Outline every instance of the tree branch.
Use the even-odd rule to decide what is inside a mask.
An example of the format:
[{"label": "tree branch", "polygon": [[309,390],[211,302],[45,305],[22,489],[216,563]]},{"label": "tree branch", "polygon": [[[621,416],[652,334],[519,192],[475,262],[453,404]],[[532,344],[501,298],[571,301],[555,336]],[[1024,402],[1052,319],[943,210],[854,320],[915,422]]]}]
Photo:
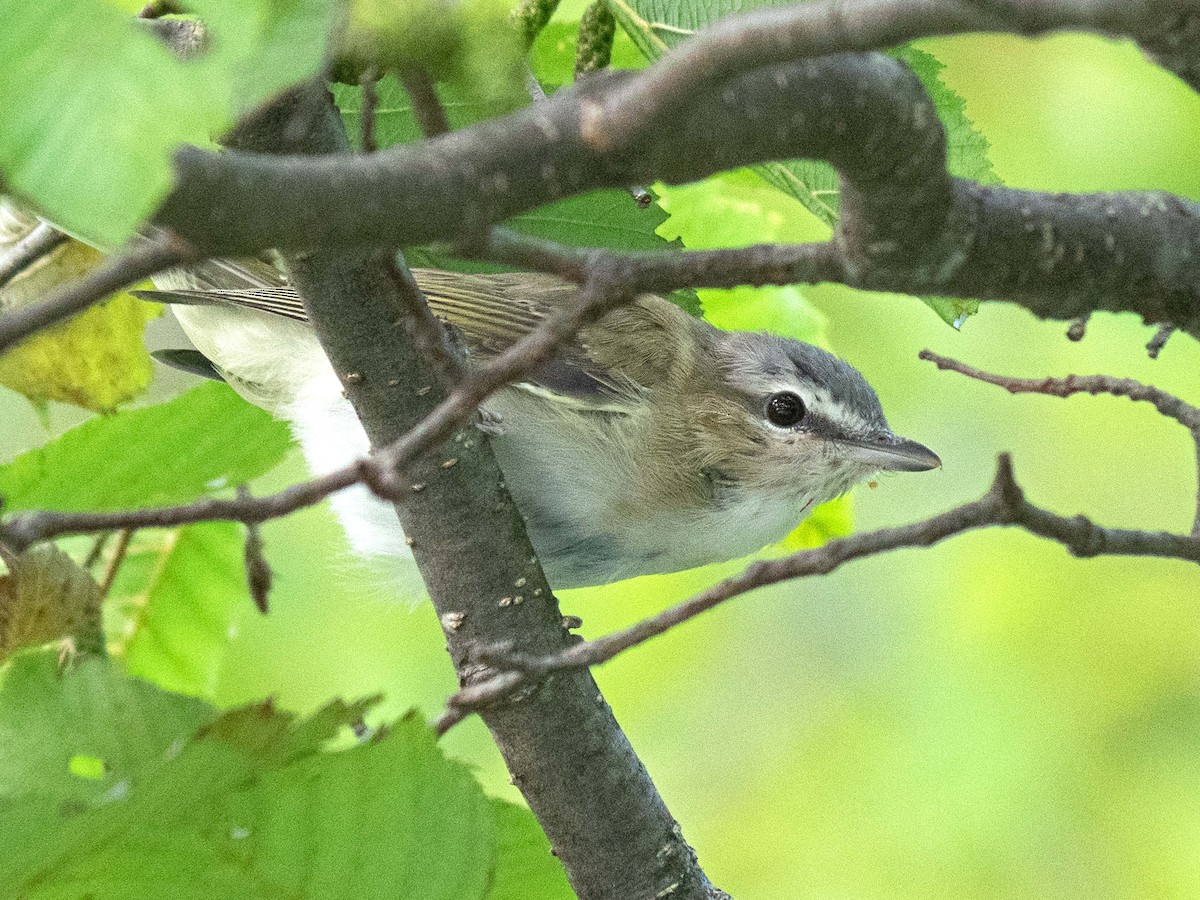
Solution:
[{"label": "tree branch", "polygon": [[1197,509],[1192,531],[1192,536],[1200,536],[1200,409],[1162,390],[1133,380],[1100,375],[1090,376],[1070,375],[1064,378],[1025,379],[995,375],[924,349],[919,355],[921,359],[931,361],[941,370],[953,371],[974,379],[1002,387],[1012,393],[1036,393],[1065,398],[1077,393],[1106,394],[1152,404],[1162,415],[1175,420],[1189,431],[1196,447],[1198,480],[1197,493]]},{"label": "tree branch", "polygon": [[[555,653],[571,640],[487,440],[471,425],[459,429],[450,441],[434,437],[474,411],[481,397],[468,397],[466,409],[452,411],[438,423],[431,414],[453,396],[459,372],[440,326],[433,320],[413,280],[390,252],[323,247],[289,258],[289,270],[322,345],[374,447],[383,447],[405,438],[428,441],[435,454],[411,459],[404,473],[410,487],[394,505],[443,628],[460,683],[467,686],[490,674],[476,650],[497,640],[512,641],[534,653]],[[581,671],[540,685],[539,690],[481,712],[513,777],[545,831],[577,894],[586,900],[663,896],[707,900],[725,896],[711,885],[588,672]],[[335,109],[327,105],[295,149],[316,153],[346,142]],[[281,102],[248,139],[270,149],[289,151],[287,122],[297,102]],[[625,294],[607,284],[585,288],[570,312],[583,318]],[[529,599],[519,604],[497,599],[517,584]],[[378,457],[381,468],[395,473],[387,451]],[[544,331],[546,346],[558,345],[560,334]],[[573,328],[571,316],[561,316],[557,327]],[[503,383],[511,374],[494,369]]]},{"label": "tree branch", "polygon": [[1196,10],[1191,0],[1163,0],[1133,3],[1122,0],[1090,0],[1081,3],[1058,0],[826,0],[761,9],[721,20],[686,41],[648,70],[646,76],[585,107],[582,128],[586,143],[599,150],[614,150],[629,146],[658,128],[660,118],[670,118],[669,110],[687,103],[691,94],[749,70],[808,57],[886,49],[916,38],[984,31],[1017,33],[1032,36],[1063,29],[1088,30],[1123,36],[1162,35],[1165,22]]},{"label": "tree branch", "polygon": [[[787,266],[786,250],[725,255],[720,284],[783,282],[821,278],[871,290],[1012,300],[1047,318],[1075,319],[1092,310],[1128,311],[1200,336],[1200,257],[1189,249],[1200,243],[1200,205],[1158,192],[1058,196],[951,179],[946,170],[944,131],[922,86],[907,68],[885,56],[834,56],[756,70],[694,94],[653,132],[621,152],[588,148],[579,130],[582,111],[649,76],[601,73],[524,111],[422,142],[361,157],[275,158],[243,153],[212,154],[190,148],[177,155],[179,184],[158,215],[208,253],[248,252],[271,244],[287,248],[409,245],[485,234],[489,225],[540,204],[592,189],[663,180],[677,184],[740,165],[798,156],[828,160],[842,178],[842,215],[826,265],[813,272],[811,250],[791,249],[801,259],[795,271]],[[666,258],[623,257],[650,282],[661,286],[706,269]]]},{"label": "tree branch", "polygon": [[95,269],[86,276],[66,284],[43,302],[6,311],[0,314],[0,354],[36,332],[69,318],[114,293],[161,270],[190,261],[195,257],[187,244],[167,232],[152,241],[137,244],[124,252],[107,258]]},{"label": "tree branch", "polygon": [[829,574],[847,562],[903,548],[929,547],[954,536],[985,527],[1017,527],[1064,545],[1074,556],[1123,555],[1160,557],[1200,563],[1200,534],[1185,535],[1099,527],[1083,516],[1061,517],[1029,502],[1016,481],[1008,453],[999,455],[996,474],[989,490],[977,500],[923,521],[835,540],[815,549],[800,551],[779,559],[755,562],[742,573],[722,581],[699,594],[631,626],[595,640],[579,642],[558,653],[539,657],[501,644],[488,649],[482,656],[501,672],[492,679],[463,690],[451,698],[442,721],[448,729],[467,714],[561,670],[598,665],[740,595],[765,586],[801,578]]}]

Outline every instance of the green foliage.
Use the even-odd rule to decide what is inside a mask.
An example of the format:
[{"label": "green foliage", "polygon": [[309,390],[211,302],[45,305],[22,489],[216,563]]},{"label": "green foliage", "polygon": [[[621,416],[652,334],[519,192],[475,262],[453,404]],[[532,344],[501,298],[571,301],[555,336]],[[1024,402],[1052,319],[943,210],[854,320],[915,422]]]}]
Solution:
[{"label": "green foliage", "polygon": [[213,695],[224,653],[241,612],[250,607],[243,557],[244,541],[241,526],[225,521],[139,534],[124,561],[108,598],[111,642],[130,674],[147,679],[172,691],[208,698]]},{"label": "green foliage", "polygon": [[524,101],[523,41],[511,17],[509,0],[355,0],[350,6],[349,26],[341,48],[343,57],[348,57],[359,70],[394,71],[417,68],[436,80],[446,82],[487,107],[493,116],[513,109]]},{"label": "green foliage", "polygon": [[282,88],[318,71],[334,7],[328,0],[198,0],[188,6],[212,27],[211,49],[194,59],[181,60],[129,16],[102,0],[47,0],[37,3],[0,0],[0,96],[5,97],[5,116],[0,121],[0,172],[6,185],[63,226],[101,244],[114,245],[129,237],[171,187],[171,153],[182,143],[202,144],[232,124],[236,116]]},{"label": "green foliage", "polygon": [[0,469],[0,494],[6,499],[6,509],[117,510],[141,505],[182,503],[253,479],[278,463],[291,443],[286,426],[241,400],[225,384],[206,383],[167,403],[125,412],[115,417],[89,420],[39,449],[28,451]]},{"label": "green foliage", "polygon": [[397,896],[439,900],[565,900],[570,894],[528,812],[487,800],[467,768],[444,757],[427,727],[413,715],[344,750],[327,748],[376,701],[330,704],[305,720],[263,703],[220,713],[195,700],[168,693],[127,676],[103,660],[83,660],[62,670],[53,652],[20,653],[0,673],[0,738],[6,750],[0,768],[0,895],[45,898],[92,896],[129,898],[336,898]]},{"label": "green foliage", "polygon": [[[693,3],[676,0],[607,0],[617,20],[648,59],[656,59],[698,29],[732,13],[764,6],[779,5],[783,0],[711,0]],[[892,55],[909,66],[922,81],[937,109],[948,136],[949,168],[952,174],[985,182],[997,181],[987,157],[988,142],[975,128],[966,114],[964,101],[943,83],[939,76],[942,66],[934,57],[912,46],[895,49]],[[827,163],[810,160],[791,160],[763,164],[752,167],[760,176],[780,191],[796,200],[826,225],[833,227],[838,217],[840,187],[836,171]],[[978,301],[938,297],[921,298],[949,324],[960,327],[966,317],[977,311]]]},{"label": "green foliage", "polygon": [[[667,218],[656,203],[641,207],[627,190],[602,190],[557,201],[513,218],[508,224],[519,233],[578,246],[594,246],[620,250],[664,250],[671,246],[655,232]],[[386,77],[377,85],[376,138],[380,148],[419,140],[422,136],[407,92],[394,77]],[[438,87],[452,129],[465,127],[488,117],[488,106],[449,85]],[[412,248],[406,254],[411,265],[443,268],[460,271],[497,271],[497,266],[453,259],[433,248]],[[361,129],[362,92],[361,88],[334,84],[334,94],[350,134],[357,136]],[[671,298],[694,314],[700,312],[693,292],[683,291],[674,293]],[[569,77],[570,67],[560,68],[563,59],[556,51],[546,70],[555,76]]]}]

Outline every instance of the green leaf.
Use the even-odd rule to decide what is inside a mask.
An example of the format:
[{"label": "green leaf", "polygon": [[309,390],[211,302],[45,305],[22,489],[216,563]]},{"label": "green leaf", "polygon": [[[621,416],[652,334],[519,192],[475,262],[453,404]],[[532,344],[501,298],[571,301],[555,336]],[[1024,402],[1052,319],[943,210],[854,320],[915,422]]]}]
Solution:
[{"label": "green leaf", "polygon": [[572,900],[575,896],[568,883],[561,865],[553,855],[547,839],[530,810],[499,800],[492,800],[490,805],[493,814],[497,840],[495,869],[491,888],[486,895],[486,900]]},{"label": "green leaf", "polygon": [[528,865],[537,849],[527,826],[502,813],[505,851],[497,860],[493,809],[465,766],[445,759],[426,724],[411,716],[364,743],[339,751],[328,750],[329,741],[362,716],[371,702],[331,705],[303,721],[266,703],[219,714],[200,702],[166,692],[125,675],[107,662],[84,662],[60,673],[55,655],[41,652],[19,654],[0,673],[0,834],[0,895],[36,899],[86,896],[128,898],[289,898],[420,897],[424,900],[483,900],[493,869],[530,878],[530,898],[554,898],[539,885],[552,884],[546,866]]},{"label": "green leaf", "polygon": [[44,508],[68,510],[114,510],[144,505],[180,503],[247,481],[275,467],[291,444],[286,426],[242,400],[224,384],[212,383],[199,386],[167,403],[119,413],[115,416],[90,420],[40,448],[27,452],[0,469],[0,494],[5,497],[7,512]]},{"label": "green leaf", "polygon": [[[627,190],[602,190],[560,200],[513,218],[508,224],[520,233],[577,246],[601,247],[619,250],[664,250],[672,247],[656,233],[667,217],[656,202],[641,208]],[[376,138],[380,148],[420,140],[422,136],[407,93],[397,80],[388,76],[377,85]],[[438,90],[452,128],[462,128],[488,117],[486,105],[472,99],[450,85],[439,85]],[[410,265],[470,272],[505,270],[497,265],[455,259],[434,248],[411,248],[405,252]],[[360,88],[334,84],[333,91],[349,133],[356,136],[361,132],[362,93]],[[674,293],[671,299],[694,314],[698,314],[699,304],[692,291]]]},{"label": "green leaf", "polygon": [[141,545],[130,548],[108,598],[108,605],[124,620],[119,639],[114,642],[114,652],[121,656],[129,673],[176,692],[208,698],[213,695],[226,648],[240,612],[250,605],[243,560],[244,542],[241,527],[229,522],[212,522],[164,531],[145,532]]},{"label": "green leaf", "polygon": [[[0,801],[38,794],[64,801],[91,802],[121,780],[159,763],[173,743],[185,740],[214,715],[209,707],[198,701],[168,694],[145,682],[127,677],[105,659],[82,657],[60,675],[57,654],[45,651],[27,651],[16,654],[0,671],[0,746],[5,748],[0,760]],[[79,779],[71,770],[75,756],[88,756],[102,761],[107,773],[105,780]],[[0,842],[1,855],[6,842]]]},{"label": "green leaf", "polygon": [[8,190],[24,197],[65,228],[102,244],[115,245],[128,238],[167,193],[171,184],[171,154],[182,143],[204,144],[235,121],[236,116],[275,92],[318,71],[334,7],[328,0],[198,0],[188,6],[213,26],[212,51],[192,60],[179,59],[132,18],[102,0],[0,0],[0,95],[5,99],[5,115],[0,121],[0,172]]},{"label": "green leaf", "polygon": [[[447,3],[443,0],[358,0],[349,4],[349,22],[339,55],[351,63],[344,68],[375,69],[379,71],[421,70],[437,81],[450,83],[463,93],[486,105],[495,116],[525,103],[523,50],[525,45],[511,17],[511,0],[477,0]],[[351,74],[339,72],[339,78]]]},{"label": "green leaf", "polygon": [[[654,60],[699,29],[733,13],[768,6],[784,5],[785,0],[706,0],[690,4],[675,0],[607,0],[618,22],[648,58]],[[892,51],[892,55],[909,66],[924,84],[946,129],[948,142],[948,169],[952,174],[986,183],[998,181],[987,157],[988,143],[965,114],[965,102],[942,82],[939,74],[943,66],[932,56],[908,44]],[[767,183],[801,203],[807,210],[831,228],[837,223],[840,190],[836,171],[825,162],[810,160],[774,161],[752,167]],[[921,297],[942,319],[957,328],[978,309],[978,301],[939,297]]]}]

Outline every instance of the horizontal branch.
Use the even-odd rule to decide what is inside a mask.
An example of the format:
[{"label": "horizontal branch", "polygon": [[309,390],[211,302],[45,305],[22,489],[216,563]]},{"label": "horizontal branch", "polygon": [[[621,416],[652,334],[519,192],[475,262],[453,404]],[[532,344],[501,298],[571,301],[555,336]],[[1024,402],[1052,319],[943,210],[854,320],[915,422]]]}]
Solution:
[{"label": "horizontal branch", "polygon": [[848,562],[903,548],[929,547],[954,536],[986,527],[1016,527],[1062,544],[1075,556],[1124,555],[1176,559],[1200,564],[1200,536],[1099,527],[1083,516],[1063,517],[1030,503],[1015,479],[1009,454],[999,455],[996,474],[990,489],[979,499],[923,521],[834,540],[818,548],[800,551],[779,559],[755,562],[740,574],[724,580],[693,597],[622,630],[594,640],[577,643],[557,654],[540,657],[514,652],[511,647],[493,647],[483,658],[501,671],[496,677],[460,692],[450,699],[443,725],[450,727],[468,711],[483,708],[526,684],[560,670],[601,664],[719,605],[758,588],[796,579],[829,574]]},{"label": "horizontal branch", "polygon": [[756,10],[719,21],[678,46],[643,77],[586,106],[583,117],[583,133],[590,147],[608,150],[626,147],[658,128],[674,107],[685,105],[695,92],[754,68],[810,57],[886,49],[914,39],[974,32],[1006,32],[1035,36],[1058,30],[1085,30],[1155,41],[1155,46],[1174,51],[1164,63],[1177,69],[1182,35],[1188,34],[1184,14],[1196,12],[1192,0],[1161,0],[1135,3],[1124,0],[1087,0],[1083,3],[1054,0],[825,0]]},{"label": "horizontal branch", "polygon": [[917,78],[899,62],[879,55],[846,55],[760,68],[690,95],[656,129],[622,152],[588,147],[580,131],[582,111],[653,74],[598,74],[523,111],[421,142],[364,156],[282,157],[186,149],[177,156],[178,185],[157,216],[208,254],[247,253],[273,245],[289,251],[321,247],[406,246],[434,241],[468,242],[495,223],[542,204],[585,191],[661,180],[676,184],[742,165],[783,158],[821,158],[838,168],[842,182],[842,216],[831,248],[764,250],[662,259],[623,257],[625,280],[648,285],[719,283],[723,285],[828,280],[870,290],[1012,300],[1047,318],[1076,319],[1093,310],[1128,311],[1200,337],[1200,223],[1200,205],[1158,192],[1061,196],[952,179],[946,171],[945,135],[934,106]]}]

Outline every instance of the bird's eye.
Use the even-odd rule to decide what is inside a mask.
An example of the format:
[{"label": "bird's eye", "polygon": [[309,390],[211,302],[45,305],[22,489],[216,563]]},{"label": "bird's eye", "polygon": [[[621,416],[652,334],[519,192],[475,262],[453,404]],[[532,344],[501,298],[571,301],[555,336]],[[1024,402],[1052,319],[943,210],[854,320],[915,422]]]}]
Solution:
[{"label": "bird's eye", "polygon": [[792,427],[802,420],[806,412],[804,403],[795,393],[787,392],[780,392],[772,395],[768,400],[766,407],[766,414],[769,421],[779,427]]}]

